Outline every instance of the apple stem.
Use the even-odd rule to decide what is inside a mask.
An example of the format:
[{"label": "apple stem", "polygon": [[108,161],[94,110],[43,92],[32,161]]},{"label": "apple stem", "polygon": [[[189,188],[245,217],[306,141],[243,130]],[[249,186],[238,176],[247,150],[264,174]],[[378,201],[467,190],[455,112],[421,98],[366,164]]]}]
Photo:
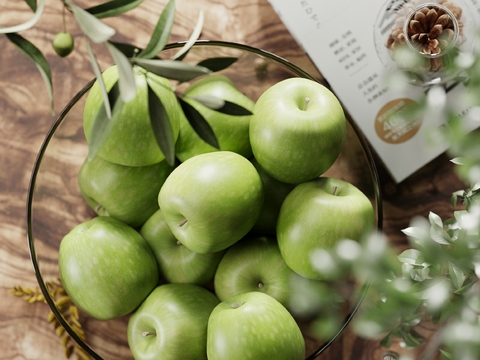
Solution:
[{"label": "apple stem", "polygon": [[310,98],[306,97],[304,103],[303,111],[306,111],[308,107],[309,101],[310,103]]},{"label": "apple stem", "polygon": [[240,307],[245,303],[241,302],[238,302],[240,303],[235,303],[230,306],[234,309],[236,309]]},{"label": "apple stem", "polygon": [[261,282],[258,283],[258,288],[263,288],[264,284]]},{"label": "apple stem", "polygon": [[333,186],[332,191],[332,195],[335,195],[336,194],[337,186]]},{"label": "apple stem", "polygon": [[178,239],[176,243],[178,246],[181,246],[182,244]]},{"label": "apple stem", "polygon": [[145,331],[147,332],[143,332],[142,335],[142,336],[147,337],[145,336],[156,335],[156,331]]},{"label": "apple stem", "polygon": [[180,227],[184,226],[187,222],[189,220],[185,219],[183,220],[179,223],[178,224],[179,228]]}]

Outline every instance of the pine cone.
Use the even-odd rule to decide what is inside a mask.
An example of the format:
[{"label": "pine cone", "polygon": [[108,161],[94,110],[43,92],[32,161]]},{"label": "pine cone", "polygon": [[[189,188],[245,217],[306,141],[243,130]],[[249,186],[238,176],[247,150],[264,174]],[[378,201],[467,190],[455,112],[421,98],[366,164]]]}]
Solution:
[{"label": "pine cone", "polygon": [[[392,50],[399,45],[404,45],[407,41],[407,36],[411,44],[421,53],[429,55],[436,55],[447,49],[453,40],[455,32],[454,27],[454,22],[450,15],[439,7],[434,5],[426,6],[416,11],[415,0],[411,3],[407,4],[398,12],[390,35],[386,43],[386,47]],[[456,43],[460,44],[465,40],[463,34],[463,24],[461,20],[462,13],[462,9],[449,0],[438,3],[449,10],[455,17],[458,23],[459,31]],[[420,70],[436,72],[442,67],[442,62],[440,57],[431,57],[424,68]],[[404,33],[404,25],[408,20],[407,34]]]}]

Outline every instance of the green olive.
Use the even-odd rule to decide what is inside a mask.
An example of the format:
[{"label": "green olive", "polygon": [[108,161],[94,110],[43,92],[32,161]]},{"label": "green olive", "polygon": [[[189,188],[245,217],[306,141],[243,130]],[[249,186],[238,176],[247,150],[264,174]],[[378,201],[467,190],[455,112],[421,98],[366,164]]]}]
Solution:
[{"label": "green olive", "polygon": [[70,34],[66,32],[61,32],[57,34],[56,35],[53,41],[53,47],[55,51],[58,55],[62,57],[66,57],[68,55],[73,51],[74,47],[74,40],[71,34]]}]

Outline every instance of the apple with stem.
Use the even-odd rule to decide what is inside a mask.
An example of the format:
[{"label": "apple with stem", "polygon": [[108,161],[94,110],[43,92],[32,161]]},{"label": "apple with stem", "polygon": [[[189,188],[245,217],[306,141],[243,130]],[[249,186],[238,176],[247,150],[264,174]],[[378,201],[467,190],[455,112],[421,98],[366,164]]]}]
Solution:
[{"label": "apple with stem", "polygon": [[192,83],[183,93],[183,99],[197,110],[204,118],[211,128],[217,139],[219,145],[218,149],[209,144],[199,137],[186,118],[182,117],[180,121],[180,130],[179,137],[175,145],[176,155],[181,162],[191,157],[203,153],[221,150],[232,151],[249,158],[252,154],[249,136],[249,128],[251,115],[231,115],[209,108],[195,98],[209,96],[234,103],[252,112],[255,103],[248,97],[237,89],[232,81],[226,76],[219,74],[211,74]]},{"label": "apple with stem", "polygon": [[[123,106],[121,115],[105,143],[98,153],[101,158],[119,164],[129,166],[144,166],[161,162],[165,157],[155,138],[150,118],[148,99],[148,87],[150,87],[163,104],[169,119],[173,133],[174,140],[178,139],[180,119],[184,114],[168,79],[160,77],[137,66],[133,66],[136,86],[136,94],[134,98]],[[102,94],[98,82],[95,82],[90,90],[85,103],[83,116],[84,130],[87,141],[90,141],[93,124],[99,109],[104,106]],[[102,75],[108,92],[118,80],[118,70],[116,64],[105,70]]]},{"label": "apple with stem", "polygon": [[349,182],[335,178],[322,177],[317,179],[297,185],[285,199],[280,210],[277,226],[277,238],[280,251],[286,263],[293,271],[306,278],[317,280],[325,280],[324,276],[317,271],[312,261],[312,256],[317,249],[331,249],[338,241],[343,239],[360,240],[363,235],[372,230],[375,224],[375,215],[371,201],[362,191]]},{"label": "apple with stem", "polygon": [[225,249],[244,237],[251,229],[259,216],[263,202],[263,184],[259,174],[251,162],[239,154],[228,151],[218,151],[197,155],[180,164],[169,176],[162,187],[159,194],[159,205],[168,224],[174,235],[184,246],[193,251],[204,254],[217,252]]},{"label": "apple with stem", "polygon": [[221,301],[225,300],[234,295],[246,292],[257,291],[265,293],[273,297],[288,309],[292,298],[292,283],[298,275],[287,266],[280,252],[276,239],[265,237],[253,237],[240,240],[229,248],[222,258],[215,273],[214,284],[215,293]]},{"label": "apple with stem", "polygon": [[134,311],[157,285],[159,278],[158,266],[152,251],[148,244],[136,230],[117,219],[111,217],[99,216],[78,225],[65,235],[60,244],[58,261],[61,281],[67,293],[75,304],[83,311],[96,319],[107,320],[123,316]]},{"label": "apple with stem", "polygon": [[135,360],[158,359],[180,360],[189,359],[206,360],[207,328],[209,317],[214,308],[218,305],[219,301],[215,295],[202,287],[191,284],[166,284],[156,287],[134,313],[130,316],[127,329],[128,343]]},{"label": "apple with stem", "polygon": [[161,210],[159,208],[144,224],[140,230],[140,233],[149,244],[154,253],[158,263],[161,275],[166,282],[173,283],[187,283],[203,285],[213,280],[218,265],[225,251],[221,251],[213,253],[201,254],[192,251],[184,246],[180,241],[176,239],[169,227]]},{"label": "apple with stem", "polygon": [[165,160],[152,165],[135,167],[116,164],[96,156],[92,159],[86,158],[77,177],[81,193],[88,204],[98,215],[112,216],[135,228],[141,226],[158,208],[158,194],[162,185],[173,169]]},{"label": "apple with stem", "polygon": [[334,94],[323,85],[315,81],[303,78],[291,78],[281,81],[268,88],[259,98],[255,105],[250,125],[250,138],[253,154],[258,163],[273,177],[280,181],[295,184],[312,180],[327,171],[336,160],[341,152],[346,134],[346,119],[342,106]]},{"label": "apple with stem", "polygon": [[305,360],[305,342],[300,329],[293,317],[283,305],[272,297],[262,292],[254,291],[235,295],[217,305],[212,312],[208,321],[207,340],[207,355],[209,360],[243,360],[247,359],[256,360],[274,359],[279,360]]}]

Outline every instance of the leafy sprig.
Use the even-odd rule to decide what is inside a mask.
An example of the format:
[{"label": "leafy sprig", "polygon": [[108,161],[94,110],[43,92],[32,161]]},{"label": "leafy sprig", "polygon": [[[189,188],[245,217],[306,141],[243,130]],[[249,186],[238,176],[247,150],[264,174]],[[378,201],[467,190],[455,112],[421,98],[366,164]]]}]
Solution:
[{"label": "leafy sprig", "polygon": [[[352,320],[353,331],[362,337],[379,339],[382,346],[389,348],[395,338],[406,348],[425,347],[421,360],[431,359],[439,354],[445,359],[480,359],[480,237],[480,132],[477,128],[480,111],[480,52],[467,53],[458,53],[452,70],[463,81],[454,82],[466,112],[459,114],[445,102],[451,85],[436,85],[426,90],[423,98],[416,99],[419,105],[403,114],[408,118],[422,116],[427,119],[432,116],[440,116],[444,121],[443,126],[432,131],[425,143],[445,146],[460,179],[469,184],[467,188],[453,192],[451,200],[453,217],[444,219],[432,211],[426,217],[411,218],[410,226],[403,230],[410,247],[398,254],[382,233],[367,234],[359,243],[346,239],[340,240],[333,249],[319,251],[312,258],[313,265],[330,281],[335,282],[351,279],[359,284],[368,283],[369,287],[360,309]],[[426,324],[431,324],[435,330],[433,336],[427,338],[421,329]]]},{"label": "leafy sprig", "polygon": [[[140,5],[143,0],[113,0],[85,9],[81,8],[71,0],[62,0],[62,6],[70,11],[83,33],[92,69],[100,88],[103,100],[103,109],[100,109],[94,121],[94,135],[89,143],[89,158],[93,158],[105,143],[118,119],[124,105],[136,96],[135,70],[140,68],[145,73],[151,73],[181,83],[222,70],[234,63],[238,59],[229,57],[207,59],[198,64],[192,65],[182,61],[201,34],[204,19],[203,12],[200,12],[197,22],[189,38],[176,54],[169,59],[161,59],[157,56],[165,47],[170,36],[175,17],[175,0],[169,0],[161,13],[145,49],[139,49],[129,44],[123,44],[111,41],[117,30],[104,23],[101,19],[119,15]],[[51,102],[52,114],[54,111],[52,76],[48,62],[40,50],[27,40],[15,32],[25,30],[35,25],[42,13],[45,5],[43,0],[25,0],[35,14],[32,19],[16,27],[0,28],[1,32],[7,34],[7,38],[11,41],[37,65],[47,87]],[[160,98],[156,96],[150,85],[148,85],[148,99],[151,124],[155,138],[168,163],[173,166],[175,162],[175,146],[173,133],[169,118]],[[174,92],[189,122],[200,138],[218,149],[219,144],[210,126],[200,113],[182,99],[182,95]],[[92,43],[105,45],[118,69],[118,83],[111,89],[106,88]],[[189,98],[217,111],[232,115],[252,115],[249,111],[240,106],[224,100],[210,96]]]}]

